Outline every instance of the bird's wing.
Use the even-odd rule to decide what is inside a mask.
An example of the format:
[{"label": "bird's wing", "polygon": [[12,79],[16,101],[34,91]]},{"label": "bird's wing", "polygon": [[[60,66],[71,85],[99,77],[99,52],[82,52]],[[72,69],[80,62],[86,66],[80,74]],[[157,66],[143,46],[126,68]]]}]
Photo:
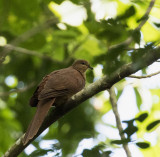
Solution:
[{"label": "bird's wing", "polygon": [[51,74],[47,80],[46,81],[45,86],[44,84],[43,88],[38,95],[38,100],[41,100],[55,97],[59,97],[63,96],[70,95],[71,90],[73,89],[73,85],[75,85],[75,83],[73,79],[73,75],[70,70],[66,68],[67,69],[64,69],[60,70],[56,73]]},{"label": "bird's wing", "polygon": [[67,88],[66,81],[66,74],[63,74],[67,72],[66,71],[65,69],[60,69],[62,70],[58,70],[53,72],[48,75],[45,76],[40,83],[33,94],[33,95],[30,99],[30,106],[35,107],[36,107],[40,99],[41,100],[42,100],[55,97],[63,96],[68,93],[66,86]]},{"label": "bird's wing", "polygon": [[70,67],[71,68],[62,69],[51,73],[45,77],[44,77],[42,81],[37,88],[30,100],[30,106],[37,106],[39,100],[50,99],[50,98],[67,96],[71,96],[79,91],[83,88],[85,84],[85,80],[84,79],[80,74],[79,72],[78,72],[74,69]]},{"label": "bird's wing", "polygon": [[39,99],[38,101],[38,96],[44,88],[44,87],[46,83],[50,77],[50,75],[46,75],[42,80],[34,92],[31,98],[30,99],[30,104],[29,102],[30,106],[35,107],[37,106]]},{"label": "bird's wing", "polygon": [[37,110],[34,117],[31,122],[28,128],[24,138],[23,141],[23,143],[24,145],[28,143],[28,141],[34,137],[37,133],[46,116],[50,108],[54,102],[55,101],[55,97],[54,99],[50,99],[42,101],[39,101],[38,105],[37,106]]},{"label": "bird's wing", "polygon": [[42,91],[38,97],[39,100],[42,100],[51,98],[55,97],[59,97],[67,95],[68,91],[68,89],[64,89],[66,88],[60,90],[50,89],[46,90],[48,91],[44,90]]}]

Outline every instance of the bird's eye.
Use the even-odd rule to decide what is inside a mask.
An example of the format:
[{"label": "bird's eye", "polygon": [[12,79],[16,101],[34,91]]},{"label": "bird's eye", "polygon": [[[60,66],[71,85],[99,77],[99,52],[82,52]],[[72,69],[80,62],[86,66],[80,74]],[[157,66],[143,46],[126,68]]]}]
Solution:
[{"label": "bird's eye", "polygon": [[85,63],[83,62],[80,64],[85,65]]}]

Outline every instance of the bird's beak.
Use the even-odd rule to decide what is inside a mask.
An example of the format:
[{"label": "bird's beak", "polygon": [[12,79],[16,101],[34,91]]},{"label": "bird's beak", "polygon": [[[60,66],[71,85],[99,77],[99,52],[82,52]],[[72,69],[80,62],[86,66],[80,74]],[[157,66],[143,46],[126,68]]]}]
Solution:
[{"label": "bird's beak", "polygon": [[88,68],[92,70],[93,70],[93,66],[92,68],[89,64]]}]

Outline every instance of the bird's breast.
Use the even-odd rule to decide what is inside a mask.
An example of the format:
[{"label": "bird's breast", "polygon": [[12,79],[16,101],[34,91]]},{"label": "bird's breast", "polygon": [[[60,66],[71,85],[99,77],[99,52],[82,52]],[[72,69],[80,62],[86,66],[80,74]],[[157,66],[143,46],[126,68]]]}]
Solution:
[{"label": "bird's breast", "polygon": [[74,77],[73,75],[73,82],[72,82],[74,94],[75,94],[84,88],[85,84],[85,80],[83,76],[81,74],[80,75],[78,71],[78,75],[77,73]]}]

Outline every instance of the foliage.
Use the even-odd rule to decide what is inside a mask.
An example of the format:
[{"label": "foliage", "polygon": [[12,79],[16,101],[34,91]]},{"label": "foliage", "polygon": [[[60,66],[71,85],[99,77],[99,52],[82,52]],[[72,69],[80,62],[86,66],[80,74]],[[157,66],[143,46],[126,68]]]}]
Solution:
[{"label": "foliage", "polygon": [[[134,0],[127,3],[118,0],[110,1],[106,1],[100,0],[99,2],[86,0],[72,0],[68,1],[60,0],[50,1],[34,0],[23,1],[17,0],[11,1],[1,0],[0,3],[0,47],[0,58],[5,54],[5,59],[0,68],[0,97],[0,128],[1,132],[0,137],[0,156],[25,132],[30,121],[34,114],[36,109],[28,106],[29,100],[36,86],[44,76],[54,70],[67,67],[77,58],[82,58],[88,60],[95,69],[93,72],[87,71],[87,84],[91,83],[106,74],[109,76],[115,71],[124,65],[141,59],[142,55],[147,54],[148,51],[153,50],[160,40],[159,19],[160,4],[157,1],[151,14],[152,16],[139,31],[134,29],[146,18],[143,17],[149,4],[149,1],[138,1]],[[89,100],[85,102],[55,123],[50,128],[46,135],[43,135],[32,143],[37,149],[29,156],[44,156],[50,152],[55,153],[54,156],[68,156],[75,155],[77,150],[81,149],[80,154],[84,157],[109,157],[121,144],[128,143],[138,146],[143,154],[147,157],[147,153],[142,149],[148,150],[153,157],[152,150],[155,146],[157,152],[159,152],[157,147],[159,143],[157,139],[154,147],[144,137],[145,133],[152,133],[159,124],[160,120],[155,116],[159,109],[159,104],[160,90],[155,88],[151,89],[147,89],[151,97],[158,96],[158,102],[152,102],[152,106],[147,113],[142,107],[144,102],[140,87],[132,85],[134,92],[138,113],[130,120],[123,121],[128,125],[124,130],[128,140],[124,141],[116,138],[112,139],[102,132],[97,129],[98,124],[117,130],[115,125],[108,124],[103,121],[104,116],[111,112],[111,106],[106,92],[99,93]],[[123,95],[128,79],[125,79],[116,84],[117,96],[119,100]],[[41,148],[40,141],[51,140],[58,140],[59,147],[52,146],[45,149]],[[21,47],[28,51],[19,51],[14,49],[11,51],[1,45],[6,39],[7,43],[17,47]],[[80,144],[83,140],[89,140],[90,138],[95,140],[96,144],[89,149],[85,143],[83,148]],[[130,45],[120,44],[128,39],[130,36],[133,40]],[[81,23],[77,25],[69,24],[65,20],[73,22],[81,19]],[[70,8],[67,11],[67,5],[75,7],[79,7],[83,10]],[[85,13],[83,18],[78,16],[78,12]],[[136,141],[132,140],[132,136],[137,135]],[[146,73],[147,68],[142,70],[142,73]],[[104,15],[100,17],[100,9]],[[21,156],[27,156],[25,151]],[[71,19],[74,14],[78,17]],[[34,86],[29,87],[34,81]],[[140,143],[138,139],[143,139]],[[160,136],[158,132],[156,136]]]}]

